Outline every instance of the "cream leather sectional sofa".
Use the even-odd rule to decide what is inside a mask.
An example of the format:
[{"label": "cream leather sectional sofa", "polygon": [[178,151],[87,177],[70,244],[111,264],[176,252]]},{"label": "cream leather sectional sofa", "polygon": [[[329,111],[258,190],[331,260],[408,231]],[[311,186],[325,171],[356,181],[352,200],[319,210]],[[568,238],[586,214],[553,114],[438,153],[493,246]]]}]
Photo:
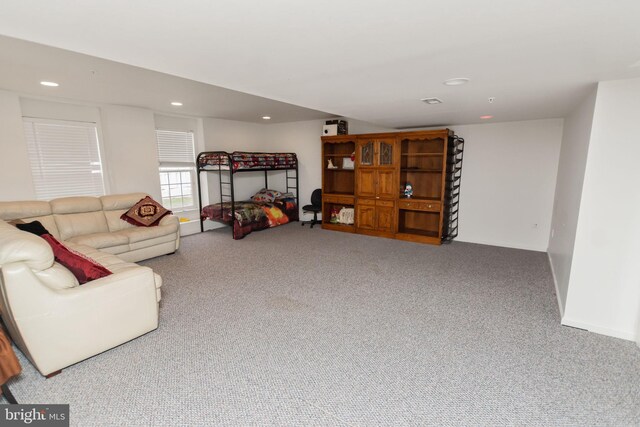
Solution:
[{"label": "cream leather sectional sofa", "polygon": [[21,219],[26,222],[38,220],[55,237],[62,242],[86,245],[117,256],[125,261],[134,262],[175,252],[179,247],[179,222],[177,217],[168,214],[161,220],[158,226],[148,227],[136,227],[122,220],[120,216],[148,194],[142,193],[118,194],[99,197],[72,197],[55,199],[48,202],[38,201],[0,202],[0,218],[6,221]]},{"label": "cream leather sectional sofa", "polygon": [[97,261],[114,273],[80,286],[75,276],[67,269],[55,261],[52,249],[46,241],[39,236],[20,230],[0,219],[0,312],[13,340],[41,374],[47,375],[156,329],[158,325],[158,312],[162,279],[149,268],[131,262],[174,252],[179,247],[179,230],[177,217],[166,215],[156,227],[135,227],[120,219],[120,215],[147,195],[142,193],[99,197],[78,197],[57,199],[50,202],[0,202],[0,218],[4,220],[21,219],[27,222],[37,219],[59,240],[72,249]]}]

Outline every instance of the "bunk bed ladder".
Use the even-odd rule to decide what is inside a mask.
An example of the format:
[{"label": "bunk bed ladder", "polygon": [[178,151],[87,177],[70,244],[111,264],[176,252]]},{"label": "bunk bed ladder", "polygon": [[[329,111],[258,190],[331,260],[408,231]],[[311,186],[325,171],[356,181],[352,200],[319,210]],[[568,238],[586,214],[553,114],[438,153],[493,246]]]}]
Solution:
[{"label": "bunk bed ladder", "polygon": [[[285,169],[286,177],[286,192],[290,192],[295,189],[296,206],[300,206],[299,201],[299,192],[298,185],[299,187],[298,174],[298,169],[296,165],[295,169]],[[290,172],[295,171],[295,176],[291,176]],[[291,184],[290,185],[291,181],[295,181],[295,184]],[[297,161],[296,164],[297,165]]]},{"label": "bunk bed ladder", "polygon": [[458,234],[458,217],[463,155],[464,147],[464,139],[455,135],[449,138],[447,152],[446,172],[445,183],[445,198],[442,238],[443,243],[449,242],[455,238]]}]

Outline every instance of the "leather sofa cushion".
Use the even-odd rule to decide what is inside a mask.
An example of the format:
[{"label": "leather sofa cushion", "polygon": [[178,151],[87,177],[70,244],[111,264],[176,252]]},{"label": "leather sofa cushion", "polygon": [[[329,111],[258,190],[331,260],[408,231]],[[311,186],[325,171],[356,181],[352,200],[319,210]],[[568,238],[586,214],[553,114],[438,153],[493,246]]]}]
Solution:
[{"label": "leather sofa cushion", "polygon": [[103,211],[106,218],[108,227],[111,232],[116,232],[124,229],[131,228],[135,227],[135,226],[121,219],[121,215],[125,213],[129,209],[116,209],[118,210]]},{"label": "leather sofa cushion", "polygon": [[128,236],[118,233],[102,232],[100,233],[95,233],[76,236],[68,239],[68,242],[77,243],[93,247],[93,248],[100,249],[107,247],[111,247],[130,244]]},{"label": "leather sofa cushion", "polygon": [[150,239],[141,240],[137,242],[130,243],[130,250],[135,251],[141,249],[148,248],[175,241],[175,236],[172,234],[168,234],[166,235]]},{"label": "leather sofa cushion", "polygon": [[51,215],[52,211],[49,202],[41,201],[18,201],[16,202],[0,202],[0,218],[6,221],[10,220]]},{"label": "leather sofa cushion", "polygon": [[66,241],[76,236],[87,235],[97,233],[106,233],[109,231],[104,213],[100,210],[100,211],[80,213],[75,213],[60,215],[54,215],[55,220],[59,230],[61,239]]},{"label": "leather sofa cushion", "polygon": [[175,224],[164,225],[160,225],[153,227],[134,227],[119,231],[112,234],[115,234],[127,237],[130,244],[165,236],[168,235],[172,235],[176,233],[179,225]]},{"label": "leather sofa cushion", "polygon": [[121,214],[130,208],[137,203],[142,199],[148,196],[146,193],[129,193],[131,194],[117,195],[108,195],[100,197],[102,205],[102,209],[106,211],[118,210],[122,210]]},{"label": "leather sofa cushion", "polygon": [[52,214],[69,214],[102,211],[102,204],[99,198],[95,197],[65,197],[63,198],[54,199],[49,202],[51,209]]},{"label": "leather sofa cushion", "polygon": [[17,219],[21,219],[25,222],[40,221],[47,230],[56,238],[61,238],[56,224],[53,218],[50,203],[43,201],[17,201],[15,202],[0,202],[0,219],[7,221]]}]

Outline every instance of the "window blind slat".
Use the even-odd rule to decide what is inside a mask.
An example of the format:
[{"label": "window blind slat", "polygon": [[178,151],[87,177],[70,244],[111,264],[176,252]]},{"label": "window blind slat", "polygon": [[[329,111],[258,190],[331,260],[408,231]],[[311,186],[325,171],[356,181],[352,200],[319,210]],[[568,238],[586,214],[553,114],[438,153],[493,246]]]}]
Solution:
[{"label": "window blind slat", "polygon": [[192,132],[184,132],[161,130],[156,130],[159,163],[171,162],[188,163],[194,164],[195,160],[194,137]]},{"label": "window blind slat", "polygon": [[48,200],[59,197],[90,195],[100,196],[105,194],[102,167],[99,150],[97,130],[95,124],[67,122],[40,121],[24,118],[24,128],[36,196],[40,200]]}]

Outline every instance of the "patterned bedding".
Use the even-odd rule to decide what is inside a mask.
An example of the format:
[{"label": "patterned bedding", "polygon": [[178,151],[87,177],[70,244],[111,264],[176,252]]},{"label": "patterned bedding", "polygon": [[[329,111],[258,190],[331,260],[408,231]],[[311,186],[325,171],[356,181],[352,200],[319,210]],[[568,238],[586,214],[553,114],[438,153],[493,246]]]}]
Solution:
[{"label": "patterned bedding", "polygon": [[295,168],[297,163],[297,156],[293,153],[261,153],[239,152],[228,153],[224,152],[208,152],[202,153],[198,156],[198,168],[206,170],[217,170],[219,166],[221,170],[229,170],[229,161],[231,160],[234,172],[238,170],[265,169],[288,169]]},{"label": "patterned bedding", "polygon": [[[235,202],[235,219],[233,222],[233,235],[234,239],[240,239],[253,231],[274,227],[293,221],[298,221],[298,209],[294,198],[284,198],[269,202],[241,201]],[[205,206],[202,210],[202,218],[209,219],[231,225],[231,202],[226,202]]]}]

